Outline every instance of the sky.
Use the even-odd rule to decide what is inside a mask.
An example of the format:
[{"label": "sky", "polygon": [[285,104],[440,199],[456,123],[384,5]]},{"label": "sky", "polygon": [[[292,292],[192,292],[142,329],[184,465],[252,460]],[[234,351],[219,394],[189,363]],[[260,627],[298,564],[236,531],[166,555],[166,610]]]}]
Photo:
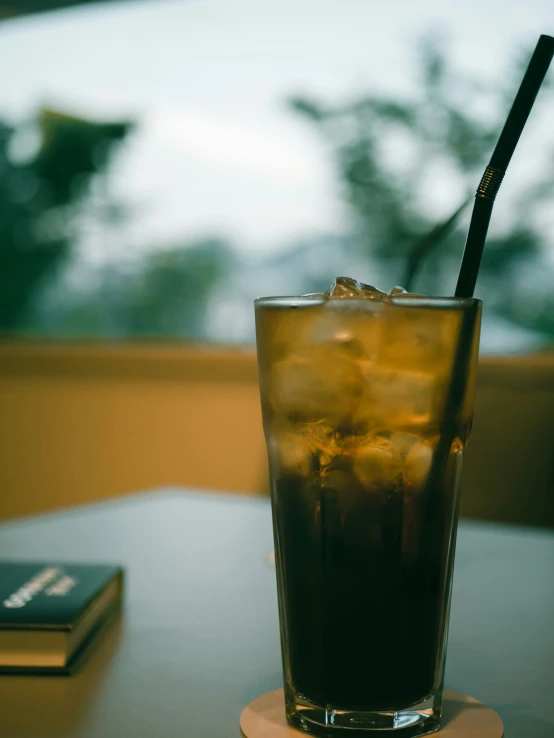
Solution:
[{"label": "sky", "polygon": [[[346,216],[325,147],[305,122],[290,113],[284,101],[293,93],[306,92],[333,101],[373,89],[406,96],[414,93],[413,44],[428,29],[444,35],[457,66],[498,81],[519,49],[532,47],[540,33],[554,33],[554,5],[548,0],[467,0],[460,2],[436,0],[372,2],[362,0],[145,0],[87,6],[6,21],[0,25],[0,67],[4,72],[0,94],[0,116],[17,122],[31,116],[40,103],[97,119],[134,118],[140,123],[114,168],[112,191],[135,208],[120,248],[141,250],[145,245],[208,234],[225,234],[244,252],[270,251],[301,237],[344,230]],[[527,143],[523,140],[514,159],[512,181],[529,174],[536,143],[548,128],[547,111],[539,109],[529,124]],[[115,248],[97,236],[89,245],[100,262]],[[437,205],[449,206],[458,193],[441,186],[435,194]]]}]

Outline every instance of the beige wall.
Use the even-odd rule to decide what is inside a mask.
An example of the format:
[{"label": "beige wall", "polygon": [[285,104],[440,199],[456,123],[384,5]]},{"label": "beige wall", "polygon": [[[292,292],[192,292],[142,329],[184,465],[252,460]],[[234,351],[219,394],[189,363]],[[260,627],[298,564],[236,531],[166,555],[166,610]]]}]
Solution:
[{"label": "beige wall", "polygon": [[[77,345],[0,343],[0,519],[101,499],[163,485],[185,485],[258,494],[267,492],[267,474],[259,405],[255,358],[252,352],[187,348],[177,344]],[[480,365],[474,425],[464,477],[463,513],[480,517],[554,524],[554,356],[531,359],[483,360]]]},{"label": "beige wall", "polygon": [[0,516],[9,517],[52,508],[111,497],[151,487],[178,484],[237,491],[262,491],[266,484],[255,358],[235,351],[218,354],[169,346],[30,346],[4,345],[0,350]]},{"label": "beige wall", "polygon": [[474,421],[463,472],[461,511],[462,515],[485,519],[554,526],[554,354],[534,357],[505,359],[481,359],[478,371]]}]

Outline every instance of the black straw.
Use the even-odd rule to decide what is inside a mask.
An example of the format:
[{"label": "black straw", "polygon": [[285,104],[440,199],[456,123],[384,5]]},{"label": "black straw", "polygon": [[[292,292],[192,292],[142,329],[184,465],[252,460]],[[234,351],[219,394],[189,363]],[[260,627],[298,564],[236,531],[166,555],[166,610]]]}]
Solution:
[{"label": "black straw", "polygon": [[554,54],[554,38],[541,34],[494,151],[476,192],[473,212],[455,293],[456,297],[472,297],[474,291],[494,201],[506,171]]}]

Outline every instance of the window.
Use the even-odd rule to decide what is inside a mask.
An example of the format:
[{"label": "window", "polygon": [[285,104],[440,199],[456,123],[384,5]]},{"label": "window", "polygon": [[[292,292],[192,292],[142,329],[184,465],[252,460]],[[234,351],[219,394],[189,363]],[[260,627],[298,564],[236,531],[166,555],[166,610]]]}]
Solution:
[{"label": "window", "polygon": [[[0,62],[5,75],[0,96],[0,329],[5,336],[94,339],[175,338],[199,341],[248,342],[253,340],[252,298],[262,294],[295,294],[325,290],[336,275],[344,274],[386,289],[405,281],[408,255],[436,225],[447,222],[476,187],[539,33],[545,32],[546,4],[540,0],[483,3],[445,4],[437,1],[373,3],[356,0],[154,0],[89,4],[5,20],[0,23]],[[543,89],[496,204],[477,294],[486,300],[482,344],[484,353],[518,353],[550,345],[554,335],[554,176],[554,94]],[[422,261],[411,289],[432,294],[452,294],[471,209],[468,205]]]}]

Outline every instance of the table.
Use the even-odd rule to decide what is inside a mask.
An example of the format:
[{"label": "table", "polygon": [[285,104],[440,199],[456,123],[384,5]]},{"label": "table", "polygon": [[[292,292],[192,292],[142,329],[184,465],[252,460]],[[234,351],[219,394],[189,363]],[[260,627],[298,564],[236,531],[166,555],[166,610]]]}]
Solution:
[{"label": "table", "polygon": [[[274,570],[266,559],[273,544],[268,500],[186,490],[163,490],[0,525],[0,557],[25,560],[57,559],[76,562],[123,562],[128,572],[124,613],[99,642],[79,672],[73,677],[0,676],[0,737],[9,738],[239,738],[239,713],[251,699],[282,684]],[[551,706],[554,693],[554,533],[542,530],[462,522],[460,526],[454,586],[446,685],[482,700],[500,712],[506,726],[506,738],[553,738],[554,716]]]}]

